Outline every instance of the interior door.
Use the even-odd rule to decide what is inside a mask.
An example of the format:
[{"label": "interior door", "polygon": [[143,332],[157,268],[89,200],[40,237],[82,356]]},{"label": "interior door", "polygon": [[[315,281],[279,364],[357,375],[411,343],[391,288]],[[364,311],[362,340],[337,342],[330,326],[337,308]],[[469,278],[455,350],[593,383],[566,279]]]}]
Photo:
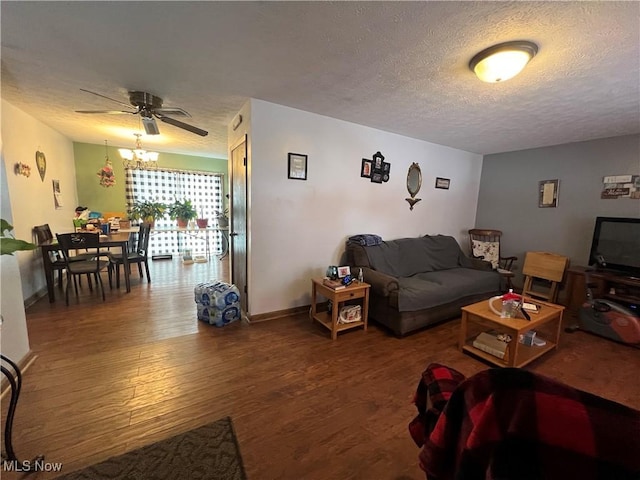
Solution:
[{"label": "interior door", "polygon": [[240,301],[242,310],[246,315],[249,311],[248,298],[247,271],[247,180],[246,151],[247,139],[246,134],[241,141],[231,149],[231,214],[229,230],[229,234],[231,257],[231,281],[240,290]]}]

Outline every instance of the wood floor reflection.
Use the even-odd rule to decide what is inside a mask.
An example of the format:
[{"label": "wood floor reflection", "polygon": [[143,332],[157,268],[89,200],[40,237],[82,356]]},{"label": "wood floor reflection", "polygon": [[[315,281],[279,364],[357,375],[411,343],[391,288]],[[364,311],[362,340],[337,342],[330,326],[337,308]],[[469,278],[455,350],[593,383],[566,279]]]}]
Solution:
[{"label": "wood floor reflection", "polygon": [[[132,274],[132,293],[108,289],[106,303],[84,289],[78,301],[72,296],[69,308],[62,299],[50,305],[45,298],[26,310],[31,349],[39,356],[26,375],[14,427],[14,448],[20,459],[30,459],[42,452],[50,462],[62,462],[68,472],[230,415],[235,427],[249,479],[424,479],[417,464],[418,449],[408,435],[407,424],[417,414],[410,402],[422,370],[431,362],[445,363],[468,375],[489,367],[456,349],[459,318],[399,340],[373,323],[367,333],[359,329],[343,333],[332,343],[327,331],[304,315],[251,324],[237,322],[221,329],[196,321],[193,288],[199,282],[228,279],[228,262],[215,260],[205,264],[182,265],[178,260],[151,262],[151,284]],[[562,335],[560,349],[537,360],[528,368],[640,410],[640,351],[580,332]],[[40,473],[28,478],[53,478],[54,474]],[[21,478],[4,472],[1,478]]]}]

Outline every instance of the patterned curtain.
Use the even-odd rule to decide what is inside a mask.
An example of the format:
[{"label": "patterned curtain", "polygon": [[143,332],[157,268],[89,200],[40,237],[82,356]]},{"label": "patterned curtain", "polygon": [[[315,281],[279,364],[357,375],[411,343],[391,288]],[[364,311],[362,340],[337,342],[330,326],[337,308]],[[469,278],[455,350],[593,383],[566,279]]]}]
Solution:
[{"label": "patterned curtain", "polygon": [[[223,175],[217,173],[171,170],[145,170],[127,168],[126,172],[125,187],[127,205],[129,209],[136,201],[152,200],[170,204],[176,199],[180,200],[189,199],[195,207],[198,213],[198,218],[208,218],[210,226],[214,225],[215,211],[223,211],[222,190]],[[189,234],[173,232],[152,233],[150,240],[150,255],[169,254],[181,254],[186,250],[190,250],[195,254],[204,254],[206,245],[205,240],[205,233],[197,230]],[[208,231],[208,239],[212,253],[220,253],[222,242],[221,232]],[[176,221],[166,216],[155,220],[155,229],[170,228],[176,227]]]}]

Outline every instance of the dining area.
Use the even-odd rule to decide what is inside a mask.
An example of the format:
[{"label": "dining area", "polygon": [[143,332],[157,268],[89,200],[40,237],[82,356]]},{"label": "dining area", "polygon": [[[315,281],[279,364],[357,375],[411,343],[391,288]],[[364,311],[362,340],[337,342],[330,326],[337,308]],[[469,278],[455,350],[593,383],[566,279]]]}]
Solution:
[{"label": "dining area", "polygon": [[93,291],[94,284],[105,301],[105,292],[102,275],[107,272],[110,289],[120,288],[121,269],[123,273],[126,294],[131,292],[131,266],[136,263],[141,281],[145,277],[148,284],[151,280],[148,261],[148,251],[150,227],[143,224],[139,228],[104,232],[99,229],[69,232],[53,233],[47,223],[33,227],[34,237],[40,252],[46,283],[48,301],[53,304],[56,300],[56,271],[58,287],[64,291],[65,302],[68,306],[71,289],[78,298],[78,288],[85,288],[83,283],[86,279],[88,290]]}]

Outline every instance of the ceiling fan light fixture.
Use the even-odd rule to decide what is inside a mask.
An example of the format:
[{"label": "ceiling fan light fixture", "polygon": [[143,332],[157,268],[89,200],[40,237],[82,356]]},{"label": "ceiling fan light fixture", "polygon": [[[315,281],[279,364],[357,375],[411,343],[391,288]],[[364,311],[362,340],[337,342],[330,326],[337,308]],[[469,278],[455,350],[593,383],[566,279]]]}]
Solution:
[{"label": "ceiling fan light fixture", "polygon": [[512,41],[495,45],[484,50],[475,55],[469,63],[469,67],[478,77],[482,81],[489,83],[498,83],[512,78],[519,74],[529,62],[538,53],[538,47],[535,43],[528,41]]},{"label": "ceiling fan light fixture", "polygon": [[154,118],[152,117],[144,117],[143,115],[142,119],[142,123],[144,128],[147,135],[159,135],[160,133],[158,126]]}]

